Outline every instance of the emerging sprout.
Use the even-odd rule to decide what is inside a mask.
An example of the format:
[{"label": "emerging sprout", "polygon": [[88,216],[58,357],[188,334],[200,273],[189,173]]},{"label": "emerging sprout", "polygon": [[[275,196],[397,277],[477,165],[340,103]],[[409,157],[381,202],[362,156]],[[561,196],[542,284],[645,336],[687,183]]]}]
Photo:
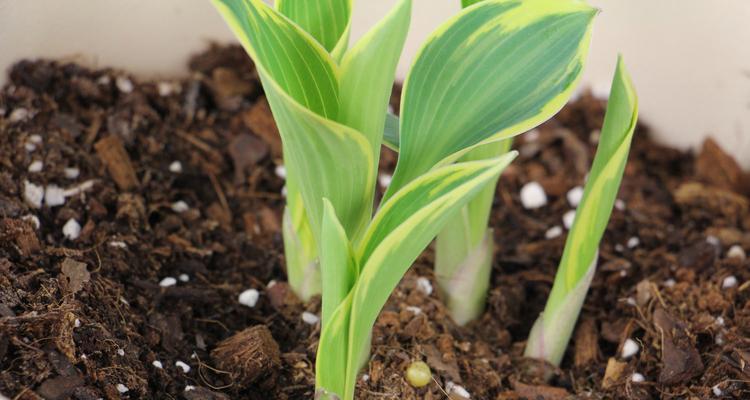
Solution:
[{"label": "emerging sprout", "polygon": [[406,371],[406,379],[409,384],[416,388],[420,388],[426,386],[431,382],[432,378],[430,367],[426,363],[422,361],[415,361],[410,364]]},{"label": "emerging sprout", "polygon": [[558,366],[562,359],[595,271],[599,245],[612,211],[623,174],[638,115],[638,102],[632,83],[621,58],[619,58],[598,147],[580,205],[567,240],[554,283],[544,311],[532,328],[525,352],[526,356],[545,359]]}]

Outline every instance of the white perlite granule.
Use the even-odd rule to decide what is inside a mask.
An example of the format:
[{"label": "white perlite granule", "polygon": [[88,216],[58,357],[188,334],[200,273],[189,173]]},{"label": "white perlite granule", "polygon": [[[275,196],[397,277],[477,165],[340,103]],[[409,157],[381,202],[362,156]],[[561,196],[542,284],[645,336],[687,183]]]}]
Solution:
[{"label": "white perlite granule", "polygon": [[562,219],[564,225],[566,229],[570,229],[573,225],[575,218],[576,214],[576,210],[569,210],[564,214]]},{"label": "white perlite granule", "polygon": [[67,179],[76,179],[80,175],[80,171],[79,168],[75,167],[69,167],[64,169],[64,174]]},{"label": "white perlite granule", "polygon": [[619,210],[620,211],[624,211],[626,208],[626,204],[623,200],[619,199],[616,199],[614,205],[615,209]]},{"label": "white perlite granule", "polygon": [[36,185],[28,181],[24,181],[24,198],[26,202],[30,205],[35,208],[39,208],[42,206],[42,202],[44,198],[44,187]]},{"label": "white perlite granule", "polygon": [[277,176],[282,179],[286,179],[286,169],[284,165],[280,165],[276,166],[274,171]]},{"label": "white perlite granule", "polygon": [[120,76],[116,78],[116,85],[119,91],[123,93],[129,93],[133,91],[134,87],[134,86],[131,80],[126,77],[122,76]]},{"label": "white perlite granule", "polygon": [[744,250],[741,246],[737,245],[732,245],[734,246],[731,246],[727,253],[727,257],[730,258],[734,258],[742,260],[746,259],[746,254]]},{"label": "white perlite granule", "polygon": [[423,277],[419,277],[416,281],[416,286],[418,290],[427,295],[431,295],[433,291],[433,287],[431,283],[427,278]]},{"label": "white perlite granule", "polygon": [[445,389],[448,394],[454,394],[464,399],[470,399],[471,397],[470,393],[463,387],[449,380],[446,385]]},{"label": "white perlite granule", "polygon": [[638,353],[640,349],[638,343],[633,340],[629,338],[625,341],[621,353],[622,358],[626,359],[630,358]]},{"label": "white perlite granule", "polygon": [[577,207],[580,203],[584,194],[584,190],[582,186],[577,186],[567,192],[566,196],[567,200],[571,207]]},{"label": "white perlite granule", "polygon": [[180,200],[176,202],[174,202],[171,206],[172,210],[177,213],[182,213],[190,209],[189,208],[188,204],[184,201]]},{"label": "white perlite granule", "polygon": [[301,317],[302,319],[306,324],[313,325],[317,324],[319,320],[318,316],[312,313],[306,311],[302,313]]},{"label": "white perlite granule", "polygon": [[379,185],[383,188],[386,188],[391,184],[392,180],[392,175],[388,174],[380,174],[378,177],[378,181]]},{"label": "white perlite granule", "polygon": [[545,192],[543,188],[539,183],[535,182],[529,182],[522,187],[520,191],[520,198],[522,205],[525,209],[534,209],[539,208],[547,204],[547,197]]},{"label": "white perlite granule", "polygon": [[30,164],[28,168],[28,172],[33,173],[37,173],[42,171],[43,169],[43,162],[39,160],[35,160]]},{"label": "white perlite granule", "polygon": [[175,173],[181,173],[183,170],[182,165],[180,161],[173,161],[168,167],[170,172]]},{"label": "white perlite granule", "polygon": [[556,225],[549,229],[545,232],[545,238],[548,239],[553,239],[558,237],[562,235],[563,231],[562,227],[558,225]]},{"label": "white perlite granule", "polygon": [[165,277],[160,281],[159,286],[164,287],[170,287],[176,285],[177,281],[174,277]]},{"label": "white perlite granule", "polygon": [[76,240],[80,236],[81,228],[80,224],[75,219],[71,218],[65,224],[62,229],[63,235],[69,240]]},{"label": "white perlite granule", "polygon": [[66,199],[65,190],[56,185],[52,184],[53,185],[48,185],[45,189],[45,204],[49,207],[56,207],[65,204]]},{"label": "white perlite granule", "polygon": [[727,289],[737,286],[738,282],[737,278],[733,275],[732,275],[725,277],[722,283],[722,288]]},{"label": "white perlite granule", "polygon": [[189,365],[181,361],[176,361],[174,365],[179,368],[184,372],[182,373],[186,373],[190,372],[191,368]]},{"label": "white perlite granule", "polygon": [[254,289],[247,289],[240,294],[238,298],[239,303],[248,307],[255,307],[259,298],[260,294],[258,290]]}]

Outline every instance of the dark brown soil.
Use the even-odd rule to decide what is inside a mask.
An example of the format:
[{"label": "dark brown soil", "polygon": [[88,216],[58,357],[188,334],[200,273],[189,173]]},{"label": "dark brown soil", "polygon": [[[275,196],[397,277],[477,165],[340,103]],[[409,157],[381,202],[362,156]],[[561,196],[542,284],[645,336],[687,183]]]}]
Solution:
[{"label": "dark brown soil", "polygon": [[[143,83],[121,72],[46,61],[20,62],[10,72],[10,82],[0,94],[0,393],[12,399],[49,399],[305,399],[313,397],[313,369],[319,326],[303,322],[302,313],[319,313],[319,298],[303,305],[285,286],[280,228],[283,180],[273,171],[280,162],[280,142],[252,65],[239,48],[214,48],[190,61],[192,77],[182,80]],[[732,245],[750,251],[749,177],[711,140],[697,156],[656,145],[639,127],[616,209],[602,243],[600,264],[571,345],[560,370],[521,357],[526,335],[544,304],[564,242],[564,235],[547,240],[545,233],[570,209],[565,192],[582,183],[595,149],[596,132],[602,122],[604,103],[586,94],[537,131],[516,141],[522,156],[502,177],[492,218],[498,247],[487,313],[475,324],[459,329],[448,317],[437,293],[417,289],[419,276],[433,281],[430,250],[406,276],[381,315],[374,330],[371,360],[358,386],[359,399],[459,399],[455,385],[465,388],[474,399],[655,398],[677,399],[750,398],[750,261],[729,255]],[[549,196],[549,205],[529,212],[519,205],[519,187],[532,180],[541,182]],[[404,381],[404,370],[414,360],[425,360],[434,372],[434,383],[416,390]],[[261,294],[254,308],[239,304],[238,295],[251,287]],[[624,360],[621,350],[628,339],[638,343],[638,353]],[[46,187],[46,203],[35,208],[33,196]],[[383,156],[384,171],[393,166],[394,154]],[[55,205],[60,188],[67,191],[62,205]],[[644,382],[632,381],[637,372]]]}]

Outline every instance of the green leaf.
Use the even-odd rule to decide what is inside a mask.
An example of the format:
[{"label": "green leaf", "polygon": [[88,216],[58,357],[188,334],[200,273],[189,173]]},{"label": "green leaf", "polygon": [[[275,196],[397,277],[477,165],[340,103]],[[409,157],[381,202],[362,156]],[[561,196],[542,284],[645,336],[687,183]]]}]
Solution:
[{"label": "green leaf", "polygon": [[[561,263],[560,283],[566,291],[574,287],[586,272],[598,248],[599,243],[608,223],[625,167],[638,116],[638,101],[632,82],[625,68],[622,58],[619,58],[597,151],[574,223],[566,242],[566,248]],[[555,297],[551,295],[550,299],[554,301]]]},{"label": "green leaf", "polygon": [[301,193],[312,231],[316,235],[321,234],[322,198],[328,197],[348,235],[352,235],[365,227],[369,219],[374,190],[376,162],[368,139],[361,133],[337,122],[339,111],[338,67],[323,47],[297,25],[259,0],[212,0],[254,60],[282,137],[285,163],[289,176],[294,176]]},{"label": "green leaf", "polygon": [[[369,350],[369,334],[380,310],[404,273],[456,210],[463,206],[486,185],[494,182],[502,171],[517,155],[514,151],[502,157],[489,160],[460,163],[443,167],[430,172],[412,182],[383,205],[370,224],[360,245],[355,252],[356,263],[363,267],[353,289],[332,315],[329,322],[322,329],[316,365],[317,387],[336,393],[343,399],[352,399],[360,362]],[[345,368],[346,373],[342,373],[342,357],[346,357]]]},{"label": "green leaf", "polygon": [[400,0],[387,16],[382,20],[348,51],[341,63],[340,82],[340,95],[341,101],[340,122],[361,132],[367,137],[375,154],[374,157],[377,163],[382,141],[387,109],[394,81],[397,66],[408,31],[410,21],[412,0]]},{"label": "green leaf", "polygon": [[368,336],[377,316],[391,293],[406,271],[454,213],[463,206],[488,184],[493,184],[501,172],[517,155],[513,152],[499,158],[483,161],[460,163],[437,169],[416,179],[383,204],[368,228],[361,245],[356,253],[359,265],[363,266],[359,277],[351,293],[352,298],[347,369],[347,399],[352,394],[359,361],[368,350]]},{"label": "green leaf", "polygon": [[399,148],[399,117],[391,113],[386,113],[385,123],[383,137],[383,144],[393,150],[398,152]]},{"label": "green leaf", "polygon": [[461,0],[462,9],[463,8],[465,8],[477,3],[478,3],[484,0]]},{"label": "green leaf", "polygon": [[338,112],[338,75],[337,66],[328,53],[311,37],[288,19],[259,0],[211,0],[252,58],[270,79],[274,80],[284,93],[305,107],[322,116],[334,119]]},{"label": "green leaf", "polygon": [[453,161],[463,151],[486,141],[512,137],[536,126],[552,116],[564,105],[577,84],[588,49],[591,23],[597,11],[581,1],[573,0],[485,0],[462,11],[433,33],[419,53],[405,83],[401,106],[400,147],[399,161],[386,197],[390,196],[411,180],[442,162]]},{"label": "green leaf", "polygon": [[359,273],[348,238],[336,215],[334,208],[328,200],[324,198],[324,211],[323,216],[320,249],[320,257],[322,280],[322,327],[326,324],[335,310],[346,297],[356,280]]},{"label": "green leaf", "polygon": [[599,244],[607,226],[623,175],[638,116],[638,99],[621,57],[617,65],[605,118],[596,155],[573,226],[567,238],[565,248],[545,310],[533,327],[526,350],[526,356],[546,359],[554,364],[559,365],[570,337],[595,269]]},{"label": "green leaf", "polygon": [[327,50],[333,54],[334,58],[340,59],[346,51],[349,39],[351,24],[352,0],[276,0],[276,7],[280,12],[289,18],[311,35]]}]

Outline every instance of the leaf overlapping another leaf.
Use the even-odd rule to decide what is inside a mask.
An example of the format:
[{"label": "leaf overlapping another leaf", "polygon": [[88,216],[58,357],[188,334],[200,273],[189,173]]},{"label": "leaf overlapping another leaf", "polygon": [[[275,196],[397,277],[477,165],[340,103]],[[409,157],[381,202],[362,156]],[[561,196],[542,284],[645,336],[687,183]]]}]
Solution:
[{"label": "leaf overlapping another leaf", "polygon": [[[352,289],[330,318],[330,322],[322,328],[320,343],[327,351],[317,355],[318,387],[341,394],[348,399],[352,398],[358,370],[363,357],[369,350],[369,334],[380,310],[404,273],[454,213],[469,201],[488,184],[493,183],[502,171],[516,156],[515,151],[501,157],[488,160],[458,163],[433,170],[411,182],[384,204],[368,227],[359,246],[354,251],[356,264],[361,266],[361,271]],[[330,375],[341,373],[341,359],[346,359],[346,384],[342,393],[339,381]]]},{"label": "leaf overlapping another leaf", "polygon": [[482,142],[512,137],[530,129],[554,115],[567,101],[581,75],[583,63],[588,48],[591,22],[597,11],[581,1],[537,0],[486,0],[465,9],[434,33],[421,50],[405,82],[401,108],[399,161],[386,197],[391,196],[406,183],[440,163],[451,162]]}]

